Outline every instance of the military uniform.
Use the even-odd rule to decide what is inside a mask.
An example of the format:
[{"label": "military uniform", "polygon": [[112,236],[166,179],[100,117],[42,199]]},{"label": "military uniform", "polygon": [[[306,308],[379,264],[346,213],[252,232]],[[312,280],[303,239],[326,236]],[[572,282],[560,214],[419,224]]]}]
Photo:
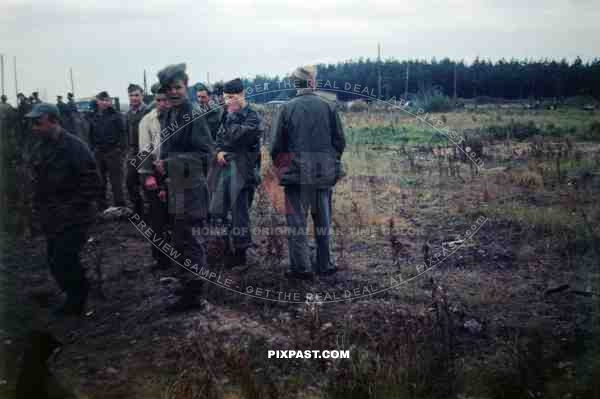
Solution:
[{"label": "military uniform", "polygon": [[[155,176],[159,186],[157,190],[149,190],[144,188],[144,193],[145,199],[149,207],[149,213],[150,225],[156,235],[160,235],[166,238],[166,229],[169,219],[167,203],[161,201],[158,195],[159,190],[168,188],[164,185],[164,180],[156,170],[154,166],[154,160],[160,156],[160,118],[165,115],[159,115],[158,110],[155,108],[146,114],[139,123],[139,148],[143,161],[139,165],[139,158],[137,169],[142,185],[149,176]],[[164,266],[167,262],[167,258],[164,253],[152,244],[152,253],[153,259],[159,264]]]},{"label": "military uniform", "polygon": [[223,115],[223,108],[216,103],[211,100],[208,104],[200,104],[201,111],[206,114],[205,117],[209,127],[213,141],[216,141],[218,131],[221,124],[222,119]]},{"label": "military uniform", "polygon": [[161,132],[173,126],[180,126],[178,130],[163,143],[160,153],[160,159],[164,161],[167,174],[169,202],[169,212],[174,220],[175,246],[183,247],[186,240],[189,244],[189,257],[194,264],[206,265],[206,243],[201,231],[205,224],[207,216],[208,192],[206,182],[206,172],[209,158],[213,156],[213,144],[208,126],[205,119],[201,115],[201,110],[193,105],[188,99],[182,105],[172,107],[161,121]]},{"label": "military uniform", "polygon": [[[115,206],[125,206],[122,185],[122,150],[125,146],[126,140],[126,133],[122,114],[119,113],[111,107],[104,111],[93,114],[90,118],[90,144],[97,162],[102,180],[102,185],[106,192],[107,182],[110,179],[114,202]],[[100,206],[106,208],[106,199],[104,198]]]},{"label": "military uniform", "polygon": [[262,118],[251,106],[247,105],[238,112],[226,114],[223,118],[223,123],[217,135],[216,152],[224,152],[227,165],[223,166],[216,164],[211,167],[211,201],[210,212],[211,216],[224,218],[230,210],[232,214],[232,220],[230,234],[236,252],[243,253],[252,243],[250,231],[249,209],[253,200],[254,192],[260,178],[260,142],[264,129]]},{"label": "military uniform", "polygon": [[139,126],[140,122],[149,109],[146,104],[142,103],[137,109],[130,109],[126,115],[126,121],[129,151],[127,159],[127,168],[126,183],[129,199],[133,204],[135,212],[139,215],[143,217],[143,204],[140,192],[140,182],[135,163],[136,158],[139,151]]},{"label": "military uniform", "polygon": [[35,178],[35,204],[40,213],[42,228],[47,238],[47,260],[52,274],[60,287],[68,295],[65,306],[78,313],[82,310],[88,293],[88,284],[83,267],[78,256],[86,241],[86,234],[89,227],[94,220],[95,210],[94,204],[101,196],[100,180],[95,160],[87,145],[78,138],[61,128],[56,139],[42,138],[34,162]]},{"label": "military uniform", "polygon": [[296,97],[282,106],[274,124],[271,154],[275,168],[281,169],[282,177],[280,183],[285,188],[286,203],[289,207],[286,211],[287,222],[291,232],[301,231],[305,234],[289,234],[288,240],[291,273],[312,273],[313,268],[311,264],[308,244],[306,220],[307,212],[311,212],[315,226],[317,246],[317,263],[314,268],[318,273],[328,273],[335,270],[329,247],[330,240],[332,189],[342,173],[340,160],[345,147],[344,133],[340,119],[334,107],[309,89],[300,89]]}]

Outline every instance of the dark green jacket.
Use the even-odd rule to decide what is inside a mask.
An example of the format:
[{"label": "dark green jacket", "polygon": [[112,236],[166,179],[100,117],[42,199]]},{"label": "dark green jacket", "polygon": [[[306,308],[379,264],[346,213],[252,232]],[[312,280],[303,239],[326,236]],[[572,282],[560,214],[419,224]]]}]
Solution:
[{"label": "dark green jacket", "polygon": [[217,138],[218,131],[220,127],[223,115],[223,107],[222,107],[211,101],[208,106],[200,105],[201,110],[206,113],[205,117],[209,127],[213,141],[215,141]]},{"label": "dark green jacket", "polygon": [[126,114],[125,119],[125,124],[127,129],[128,145],[130,152],[137,155],[139,148],[139,124],[142,118],[147,114],[149,110],[148,106],[143,102],[135,113],[131,108]]},{"label": "dark green jacket", "polygon": [[222,125],[217,134],[216,147],[216,153],[223,151],[227,153],[226,158],[229,163],[226,167],[235,168],[236,173],[245,183],[245,185],[254,185],[258,184],[258,178],[257,173],[260,169],[260,140],[264,131],[264,126],[261,116],[249,105],[239,112],[233,113],[228,113],[224,115]]},{"label": "dark green jacket", "polygon": [[188,101],[178,107],[172,107],[161,121],[161,138],[162,142],[160,154],[160,159],[165,161],[165,166],[167,174],[167,182],[169,190],[169,208],[171,213],[172,206],[180,206],[175,204],[174,197],[177,192],[184,194],[184,200],[183,209],[173,209],[175,213],[183,212],[187,214],[193,219],[202,219],[206,217],[208,205],[208,193],[206,179],[209,160],[214,157],[214,145],[208,125],[202,112],[198,106]]},{"label": "dark green jacket", "polygon": [[325,188],[334,186],[341,173],[341,159],[345,146],[345,138],[340,118],[334,106],[310,90],[299,90],[298,96],[281,106],[279,113],[274,122],[271,155],[274,165],[282,176],[280,184],[285,186],[302,184]]},{"label": "dark green jacket", "polygon": [[95,160],[87,145],[77,137],[61,129],[60,135],[56,141],[48,139],[42,139],[34,161],[35,179],[35,203],[39,210],[43,229],[47,234],[63,232],[66,227],[87,225],[93,222],[95,213],[95,203],[102,195],[100,180]]}]

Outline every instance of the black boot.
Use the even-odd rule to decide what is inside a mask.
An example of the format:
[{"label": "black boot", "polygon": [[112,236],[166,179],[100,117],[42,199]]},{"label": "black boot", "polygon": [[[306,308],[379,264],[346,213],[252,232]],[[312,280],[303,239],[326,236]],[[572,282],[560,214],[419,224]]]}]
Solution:
[{"label": "black boot", "polygon": [[243,249],[235,249],[233,254],[229,255],[227,258],[226,265],[229,267],[243,266],[246,265],[247,259],[246,249],[245,248]]},{"label": "black boot", "polygon": [[55,315],[60,316],[78,316],[82,315],[85,309],[85,305],[87,300],[89,289],[88,282],[84,280],[81,285],[78,289],[71,292],[67,292],[67,297],[64,303],[54,311]]}]

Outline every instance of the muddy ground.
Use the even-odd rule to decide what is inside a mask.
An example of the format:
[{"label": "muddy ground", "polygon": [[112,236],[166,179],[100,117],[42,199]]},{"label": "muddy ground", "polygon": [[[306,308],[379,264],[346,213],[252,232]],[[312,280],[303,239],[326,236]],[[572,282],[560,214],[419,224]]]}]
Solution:
[{"label": "muddy ground", "polygon": [[[311,283],[290,283],[282,276],[288,265],[286,240],[274,235],[254,237],[255,247],[247,268],[226,270],[217,262],[210,269],[228,276],[241,293],[249,288],[301,294],[297,303],[267,300],[227,290],[215,284],[188,282],[200,279],[177,265],[168,270],[153,270],[149,244],[130,220],[108,221],[94,225],[83,259],[93,286],[87,317],[58,319],[50,311],[62,299],[45,266],[45,243],[42,236],[19,240],[6,236],[2,253],[2,366],[0,392],[7,398],[13,390],[26,332],[34,328],[50,330],[65,345],[50,366],[65,384],[86,398],[288,397],[500,397],[576,397],[586,390],[579,385],[575,373],[585,337],[592,337],[591,310],[594,305],[593,252],[581,250],[580,234],[566,222],[563,230],[549,230],[543,223],[519,216],[506,209],[570,209],[568,204],[591,208],[595,192],[573,200],[573,185],[548,178],[542,187],[526,186],[514,178],[516,170],[526,170],[529,155],[508,155],[503,144],[487,147],[484,168],[473,178],[464,164],[459,177],[441,173],[434,158],[418,157],[416,169],[392,149],[373,149],[375,156],[393,160],[386,178],[355,172],[337,185],[334,202],[336,235],[333,242],[340,273]],[[349,349],[351,359],[267,359],[267,350]],[[258,191],[252,218],[255,226],[282,226],[285,219],[274,211],[271,197],[263,190]],[[184,309],[173,308],[180,283],[196,287],[197,302]],[[306,302],[306,293],[322,293],[323,303]],[[391,278],[400,274],[407,282],[391,288]],[[350,300],[327,301],[325,294],[340,298],[350,290]],[[102,283],[96,272],[97,258],[101,263]],[[581,150],[585,155],[594,151],[582,143]],[[416,269],[425,263],[428,270]]]}]

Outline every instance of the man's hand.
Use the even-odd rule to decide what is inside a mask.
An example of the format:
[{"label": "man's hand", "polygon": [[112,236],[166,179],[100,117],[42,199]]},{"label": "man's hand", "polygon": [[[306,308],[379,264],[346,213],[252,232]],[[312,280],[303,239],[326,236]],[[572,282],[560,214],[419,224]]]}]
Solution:
[{"label": "man's hand", "polygon": [[165,171],[164,160],[157,160],[159,161],[155,161],[154,164],[158,173],[162,176],[166,175],[165,174]]},{"label": "man's hand", "polygon": [[230,115],[240,111],[241,109],[240,104],[236,101],[229,101],[226,106],[228,114]]},{"label": "man's hand", "polygon": [[159,190],[158,196],[161,202],[167,202],[167,191],[165,190],[161,190],[160,192]]},{"label": "man's hand", "polygon": [[227,164],[227,160],[226,162],[225,155],[226,153],[222,151],[221,151],[217,153],[217,162],[222,166],[226,166]]},{"label": "man's hand", "polygon": [[153,176],[148,176],[145,181],[144,184],[145,189],[148,190],[154,190],[158,189],[158,184],[156,178]]}]

